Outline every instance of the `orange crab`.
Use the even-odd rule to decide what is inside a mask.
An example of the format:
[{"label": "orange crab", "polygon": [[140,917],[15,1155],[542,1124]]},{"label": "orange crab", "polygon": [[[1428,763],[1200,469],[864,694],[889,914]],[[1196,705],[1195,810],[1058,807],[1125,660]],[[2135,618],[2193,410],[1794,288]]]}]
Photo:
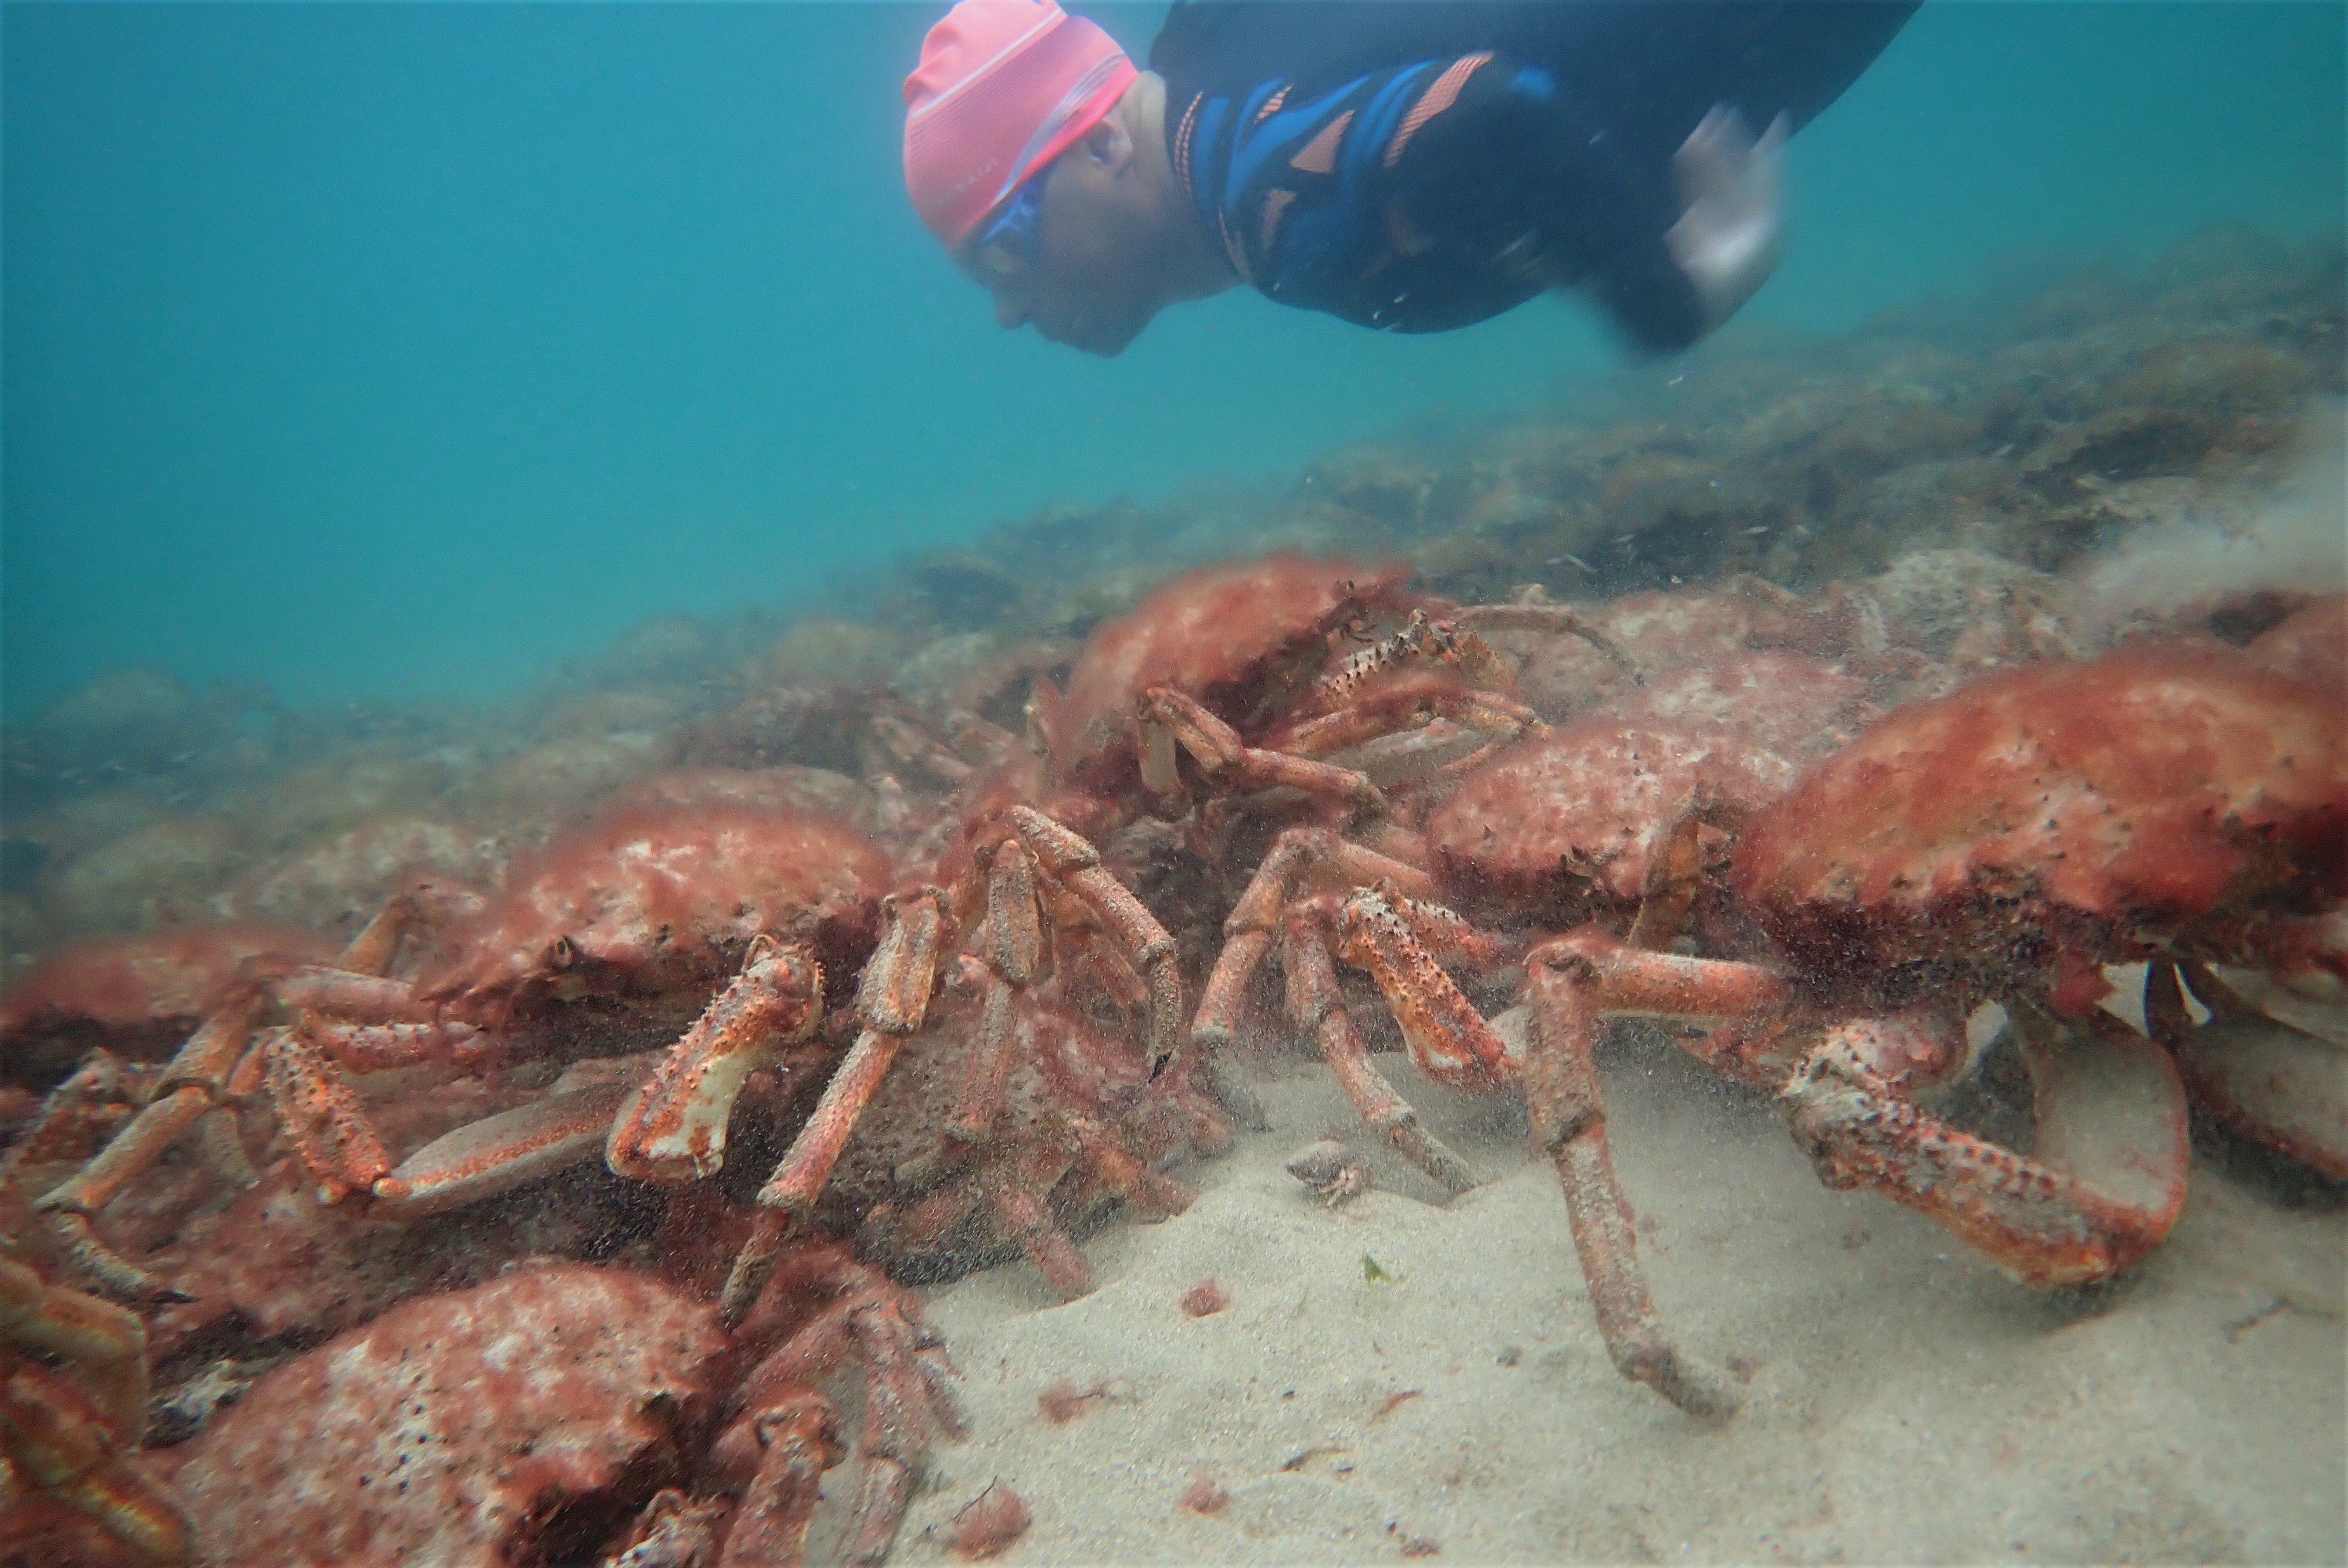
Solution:
[{"label": "orange crab", "polygon": [[[1140,1004],[1143,1038],[1170,1040],[1180,1025],[1181,999],[1172,940],[1134,895],[1104,868],[1089,840],[1043,812],[1016,804],[983,808],[939,869],[943,886],[927,884],[891,898],[882,942],[864,969],[855,1007],[860,1031],[757,1200],[764,1212],[724,1289],[728,1319],[738,1317],[757,1295],[784,1243],[805,1227],[860,1120],[887,1080],[905,1041],[923,1030],[942,972],[963,979],[984,999],[960,1089],[942,1103],[924,1095],[906,1112],[926,1147],[904,1168],[905,1178],[921,1187],[974,1163],[993,1165],[1011,1064],[1039,985],[1050,976],[1055,946],[1088,956],[1110,978],[1112,1003]],[[1071,1249],[1034,1200],[1036,1175],[1027,1171],[1012,1179],[1022,1238],[1063,1288],[1081,1289],[1081,1280],[1059,1264]],[[1127,1192],[1151,1192],[1155,1184],[1105,1136],[1076,1152]],[[1071,1161],[1066,1159],[1041,1188],[1054,1186]],[[685,1047],[662,1070],[684,1069]]]},{"label": "orange crab", "polygon": [[[37,1202],[95,1278],[133,1299],[171,1293],[98,1242],[90,1223],[125,1185],[193,1123],[265,1096],[295,1153],[330,1200],[358,1193],[398,1214],[458,1206],[538,1178],[596,1148],[649,1063],[633,1064],[437,1139],[396,1163],[344,1073],[405,1065],[469,1066],[559,1015],[569,1036],[616,1032],[624,1045],[653,1030],[674,1030],[676,1009],[734,980],[712,1010],[765,983],[792,1020],[746,1036],[728,1091],[752,1061],[799,1035],[825,961],[852,973],[870,950],[887,861],[852,830],[826,819],[724,804],[621,808],[551,844],[493,904],[451,920],[448,890],[403,896],[348,947],[336,968],[288,968],[234,988],[165,1071],[148,1105],[96,1157]],[[456,956],[416,981],[384,978],[407,930],[420,924],[450,926],[444,940]],[[671,1138],[722,1140],[731,1093],[680,1094]],[[661,1158],[660,1129],[646,1119],[647,1159]]]},{"label": "orange crab", "polygon": [[[2110,989],[2104,965],[2228,962],[2335,994],[2348,967],[2348,926],[2333,905],[2348,886],[2348,765],[2337,701],[2226,650],[2127,652],[2086,664],[2036,665],[1894,714],[1747,828],[1736,853],[1735,886],[1798,965],[1821,1009],[1845,1017],[1795,1065],[1784,1092],[1796,1131],[1832,1185],[1866,1181],[1949,1225],[2026,1282],[2045,1286],[2107,1276],[2160,1241],[2175,1220],[2185,1184],[2184,1091],[2170,1059],[2095,1010]],[[1982,999],[2003,1001],[2034,1077],[2041,1157],[2023,1159],[1943,1128],[1909,1104],[1911,1092],[1965,1064],[1958,1018]]]},{"label": "orange crab", "polygon": [[[151,1083],[142,1086],[139,1112],[34,1204],[89,1276],[126,1299],[170,1299],[174,1292],[116,1254],[98,1237],[91,1222],[180,1136],[201,1123],[214,1163],[248,1185],[252,1175],[236,1129],[241,1107],[264,1097],[326,1192],[337,1195],[378,1175],[388,1163],[336,1066],[361,1072],[425,1062],[449,1063],[468,1054],[480,1032],[470,1024],[438,1017],[417,1001],[405,983],[382,978],[412,925],[451,895],[427,886],[396,898],[328,965],[300,961],[279,944],[245,958],[202,993],[208,1015]],[[68,1148],[88,1138],[97,1107],[73,1090],[88,1076],[86,1069],[52,1093],[22,1149]],[[243,944],[232,928],[204,939],[206,949],[234,950]],[[373,1152],[377,1167],[354,1180],[352,1149]],[[12,1187],[24,1173],[12,1157]]]},{"label": "orange crab", "polygon": [[[1687,1048],[1725,1075],[1777,1091],[1797,1137],[1830,1185],[1871,1184],[1945,1225],[2025,1283],[2045,1286],[2107,1277],[2162,1239],[2182,1204],[2187,1156],[2185,1090],[2168,1052],[2096,1010],[2111,963],[2226,961],[2333,992],[2348,970],[2348,925],[2333,903],[2348,886],[2348,781],[2337,702],[2229,651],[2188,649],[2027,667],[1892,712],[1743,824],[1728,886],[1794,964],[1791,971],[1663,951],[1699,866],[1700,800],[1680,814],[1659,846],[1632,942],[1594,923],[1550,938],[1492,937],[1394,886],[1356,892],[1328,915],[1342,958],[1370,969],[1423,1071],[1486,1088],[1521,1075],[1538,1135],[1558,1163],[1601,1328],[1621,1369],[1698,1412],[1731,1404],[1725,1386],[1677,1352],[1653,1313],[1611,1167],[1591,1051],[1605,1017],[1647,1014],[1712,1026]],[[2002,1003],[2034,1079],[2037,1151],[2019,1155],[1942,1122],[1914,1104],[1914,1093],[1968,1067],[1964,1019],[1984,1001]],[[1520,1039],[1488,1024],[1438,965],[1438,956],[1488,968],[1521,961],[1530,1006]],[[1283,949],[1301,1012],[1325,1031],[1343,1012],[1332,977],[1311,978],[1319,942],[1292,934]]]},{"label": "orange crab", "polygon": [[136,1451],[146,1418],[148,1372],[145,1329],[131,1312],[77,1291],[48,1285],[26,1265],[0,1256],[0,1513],[14,1528],[30,1525],[43,1512],[79,1517],[101,1527],[132,1561],[157,1568],[188,1562],[191,1542],[190,1528],[177,1503],[139,1468]]},{"label": "orange crab", "polygon": [[[1277,555],[1231,566],[1211,566],[1179,578],[1091,636],[1062,691],[1040,682],[1028,712],[1062,788],[1112,801],[1133,797],[1138,783],[1163,799],[1182,794],[1177,758],[1186,755],[1219,794],[1289,788],[1353,811],[1382,804],[1375,785],[1355,768],[1333,765],[1323,758],[1381,734],[1451,717],[1515,732],[1529,713],[1476,687],[1498,682],[1498,663],[1485,645],[1427,616],[1427,604],[1403,590],[1404,570]],[[1377,674],[1407,664],[1451,669],[1461,678],[1418,688],[1406,712],[1350,712]],[[1381,620],[1405,623],[1381,641],[1368,635]],[[1338,658],[1348,640],[1358,650]]]},{"label": "orange crab", "polygon": [[[1539,722],[1511,701],[1472,684],[1497,674],[1488,649],[1430,619],[1400,591],[1401,573],[1284,556],[1194,571],[1161,588],[1128,614],[1094,630],[1063,690],[1040,684],[1029,713],[1050,782],[1013,762],[963,782],[963,823],[929,886],[901,896],[859,1001],[864,1029],[759,1200],[767,1212],[726,1288],[728,1311],[741,1311],[784,1240],[804,1225],[905,1040],[923,1028],[935,972],[959,968],[984,998],[967,1068],[929,1148],[902,1164],[918,1199],[903,1215],[913,1238],[935,1238],[946,1215],[966,1214],[978,1193],[1065,1293],[1083,1288],[1081,1263],[1044,1199],[1055,1188],[1117,1191],[1165,1212],[1188,1198],[1149,1168],[1171,1151],[1220,1142],[1220,1120],[1189,1098],[1189,1062],[1175,1068],[1184,1017],[1179,942],[1103,861],[1097,844],[1148,813],[1187,806],[1191,775],[1213,796],[1301,796],[1318,811],[1347,815],[1383,807],[1379,786],[1344,756],[1398,737],[1419,767],[1430,748],[1455,759]],[[1039,989],[1051,976],[1055,946],[1088,971],[1116,1006],[1138,1011],[1148,1088],[1119,1090],[1098,1059],[1085,1089],[1062,1077],[1046,1116],[1007,1116],[1011,1083],[1035,1068],[1039,1040],[1066,1040]],[[1409,616],[1388,638],[1371,640],[1376,618]],[[1246,1098],[1227,1083],[1216,1087],[1228,1104]]]}]

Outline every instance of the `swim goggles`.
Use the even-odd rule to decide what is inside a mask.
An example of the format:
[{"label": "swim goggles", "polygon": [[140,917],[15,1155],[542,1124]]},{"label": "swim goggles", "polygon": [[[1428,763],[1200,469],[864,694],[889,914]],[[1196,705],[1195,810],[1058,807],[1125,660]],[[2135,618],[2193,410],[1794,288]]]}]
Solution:
[{"label": "swim goggles", "polygon": [[1038,170],[1017,188],[996,217],[983,227],[965,256],[964,268],[982,282],[996,282],[1014,276],[1035,266],[1043,185],[1048,168]]}]

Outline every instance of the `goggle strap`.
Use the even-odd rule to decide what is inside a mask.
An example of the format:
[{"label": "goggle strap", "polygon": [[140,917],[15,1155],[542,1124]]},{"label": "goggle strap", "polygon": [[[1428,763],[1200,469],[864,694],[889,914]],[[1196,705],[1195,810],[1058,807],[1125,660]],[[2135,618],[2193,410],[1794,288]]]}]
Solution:
[{"label": "goggle strap", "polygon": [[1032,159],[1056,138],[1067,122],[1128,61],[1123,54],[1111,54],[1094,63],[1066,93],[1009,166],[1010,173],[989,207],[1000,204],[1023,179]]}]

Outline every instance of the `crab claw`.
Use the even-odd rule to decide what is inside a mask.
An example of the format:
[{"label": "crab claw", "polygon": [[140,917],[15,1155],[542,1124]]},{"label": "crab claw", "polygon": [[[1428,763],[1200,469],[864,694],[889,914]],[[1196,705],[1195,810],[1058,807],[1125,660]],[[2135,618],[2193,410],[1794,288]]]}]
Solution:
[{"label": "crab claw", "polygon": [[612,1171],[630,1178],[674,1185],[707,1177],[721,1170],[733,1105],[748,1073],[784,1046],[806,1038],[820,1024],[824,1011],[821,968],[804,948],[762,935],[753,942],[739,975],[711,1003],[630,1102],[613,1126],[605,1152]]},{"label": "crab claw", "polygon": [[2167,1051],[2115,1020],[2098,1018],[2049,1039],[2015,1019],[2015,1034],[2033,1083],[2037,1134],[2034,1154],[2022,1155],[1946,1125],[1911,1103],[1907,1091],[1926,1077],[1913,1063],[1962,1061],[1962,1052],[1930,1050],[1915,1020],[1856,1020],[1831,1030],[1797,1070],[1782,1096],[1794,1132],[1829,1186],[1870,1185],[1945,1225],[2025,1285],[2046,1287],[2105,1279],[2145,1255],[2168,1233],[2183,1204],[2188,1149],[2185,1091]]}]

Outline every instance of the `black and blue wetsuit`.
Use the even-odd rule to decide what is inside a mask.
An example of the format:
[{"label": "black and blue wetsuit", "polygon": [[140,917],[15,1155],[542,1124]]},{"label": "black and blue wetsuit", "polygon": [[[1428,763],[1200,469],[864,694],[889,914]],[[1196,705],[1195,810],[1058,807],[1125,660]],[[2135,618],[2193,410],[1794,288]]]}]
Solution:
[{"label": "black and blue wetsuit", "polygon": [[1637,343],[1654,352],[1686,346],[1705,330],[1703,309],[1663,239],[1681,213],[1671,158],[1715,104],[1734,105],[1756,135],[1783,111],[1797,128],[1825,108],[1870,64],[1915,9],[1915,0],[1178,0],[1151,50],[1149,67],[1168,81],[1166,124],[1171,166],[1240,278],[1278,301],[1390,332],[1441,332],[1488,318],[1561,284],[1588,289]]}]

